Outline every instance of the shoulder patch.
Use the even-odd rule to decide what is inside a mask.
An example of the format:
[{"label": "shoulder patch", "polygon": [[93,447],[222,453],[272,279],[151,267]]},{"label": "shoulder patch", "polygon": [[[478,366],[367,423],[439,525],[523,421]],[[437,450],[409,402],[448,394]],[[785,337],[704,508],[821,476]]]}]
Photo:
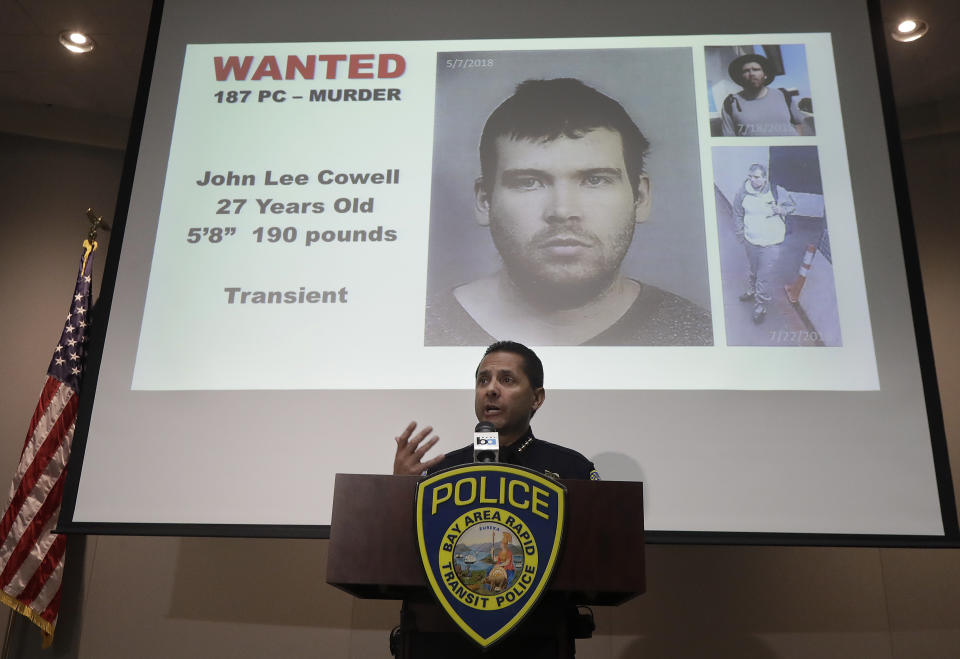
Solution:
[{"label": "shoulder patch", "polygon": [[589,477],[590,480],[598,481],[602,480],[598,470],[594,469],[590,472]]}]

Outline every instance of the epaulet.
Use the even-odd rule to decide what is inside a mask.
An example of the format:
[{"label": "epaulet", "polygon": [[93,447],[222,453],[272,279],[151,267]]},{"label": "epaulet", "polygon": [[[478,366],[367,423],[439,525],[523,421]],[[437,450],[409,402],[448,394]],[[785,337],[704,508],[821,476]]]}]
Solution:
[{"label": "epaulet", "polygon": [[546,445],[575,459],[590,463],[589,459],[579,452],[575,450],[562,445],[556,444],[537,438],[535,438],[537,442]]}]

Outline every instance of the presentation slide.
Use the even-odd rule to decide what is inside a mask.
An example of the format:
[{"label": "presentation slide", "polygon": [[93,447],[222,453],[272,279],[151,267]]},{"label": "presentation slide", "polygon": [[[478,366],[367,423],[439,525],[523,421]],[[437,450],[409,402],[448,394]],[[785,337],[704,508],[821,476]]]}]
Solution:
[{"label": "presentation slide", "polygon": [[[701,37],[509,40],[492,41],[187,45],[132,387],[138,390],[449,388],[468,385],[452,351],[472,356],[499,337],[547,347],[554,389],[877,389],[878,383],[830,37],[826,34]],[[552,198],[527,190],[522,214],[475,219],[480,135],[489,116],[522,82],[573,79],[620,104],[650,145],[642,166],[647,198],[642,218],[634,210],[574,209],[575,224],[542,223]],[[796,112],[812,129],[790,123],[790,102],[779,89],[768,92],[787,121],[766,135],[711,138],[709,102],[718,86],[707,66],[746,51],[764,53],[762,42],[773,52],[792,50],[805,100],[816,99],[816,131],[811,113]],[[529,303],[548,305],[549,290],[513,299],[499,290],[517,279],[543,277],[532,269],[606,268],[594,289],[575,294],[558,286],[566,315],[537,313]],[[778,242],[756,246],[743,234],[743,206],[731,208],[753,165],[762,166],[769,199],[760,200]],[[602,298],[613,272],[644,293],[608,314]],[[738,298],[760,284],[771,301],[760,324],[752,316],[758,300]],[[812,245],[819,286],[804,293],[801,268]],[[761,257],[787,272],[750,273],[748,259]],[[604,191],[596,184],[573,203],[588,206]],[[607,346],[585,360],[582,352],[553,346]],[[804,303],[791,306],[783,287],[797,287]],[[587,296],[587,304],[570,307],[576,294]],[[614,222],[612,229],[595,230],[594,222]]]},{"label": "presentation slide", "polygon": [[887,536],[942,536],[957,520],[944,521],[934,456],[943,440],[930,426],[921,373],[866,7],[814,0],[815,7],[775,1],[761,11],[740,0],[683,13],[620,2],[590,18],[539,0],[508,25],[499,9],[431,3],[436,26],[405,18],[378,23],[375,0],[347,10],[286,0],[240,3],[227,17],[211,2],[165,2],[121,241],[111,243],[109,314],[91,414],[81,421],[63,528],[99,532],[327,535],[335,473],[390,473],[396,438],[410,421],[432,426],[441,439],[431,455],[459,449],[473,438],[474,372],[486,346],[502,338],[531,345],[544,362],[546,399],[532,423],[537,437],[576,449],[593,461],[603,479],[645,482],[645,527],[659,532],[744,533],[762,543],[779,534]]}]

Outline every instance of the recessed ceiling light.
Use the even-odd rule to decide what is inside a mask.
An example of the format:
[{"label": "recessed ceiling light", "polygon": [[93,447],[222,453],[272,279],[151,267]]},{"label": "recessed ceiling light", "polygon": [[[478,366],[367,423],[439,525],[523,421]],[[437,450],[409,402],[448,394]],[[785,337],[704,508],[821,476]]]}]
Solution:
[{"label": "recessed ceiling light", "polygon": [[67,30],[60,33],[59,38],[60,43],[67,49],[75,53],[87,53],[93,50],[96,45],[93,39],[86,35],[80,32],[72,30]]},{"label": "recessed ceiling light", "polygon": [[910,42],[920,38],[928,31],[928,27],[926,23],[918,19],[908,18],[898,24],[895,31],[890,34],[896,40],[902,42]]},{"label": "recessed ceiling light", "polygon": [[898,32],[903,33],[909,33],[915,30],[917,26],[917,22],[911,19],[907,19],[900,23],[897,27]]}]

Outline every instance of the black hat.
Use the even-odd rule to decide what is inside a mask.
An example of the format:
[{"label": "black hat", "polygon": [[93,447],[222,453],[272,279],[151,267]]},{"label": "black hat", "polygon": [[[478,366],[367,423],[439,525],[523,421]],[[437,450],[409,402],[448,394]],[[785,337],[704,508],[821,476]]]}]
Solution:
[{"label": "black hat", "polygon": [[736,58],[728,65],[728,73],[730,78],[735,82],[742,85],[742,71],[743,65],[749,62],[755,62],[760,64],[765,76],[764,85],[768,85],[776,76],[768,59],[761,55],[753,53],[747,53]]}]

